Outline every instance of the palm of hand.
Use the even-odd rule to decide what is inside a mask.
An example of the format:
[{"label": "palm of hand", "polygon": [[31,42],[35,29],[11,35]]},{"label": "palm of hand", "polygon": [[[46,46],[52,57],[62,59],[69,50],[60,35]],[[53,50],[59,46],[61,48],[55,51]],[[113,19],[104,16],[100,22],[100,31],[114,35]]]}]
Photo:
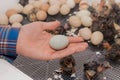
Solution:
[{"label": "palm of hand", "polygon": [[17,52],[22,55],[25,56],[35,59],[44,60],[48,60],[52,59],[61,58],[68,55],[73,54],[75,52],[82,51],[86,49],[87,45],[86,43],[77,43],[83,41],[80,37],[78,38],[72,38],[74,37],[69,38],[70,42],[69,46],[66,48],[62,50],[58,51],[57,51],[53,49],[49,46],[49,42],[50,38],[54,35],[50,35],[52,34],[46,32],[45,30],[53,30],[57,28],[59,25],[60,27],[60,23],[56,21],[56,22],[47,23],[43,22],[37,22],[33,23],[23,26],[20,32],[19,38],[18,41],[18,48]]}]

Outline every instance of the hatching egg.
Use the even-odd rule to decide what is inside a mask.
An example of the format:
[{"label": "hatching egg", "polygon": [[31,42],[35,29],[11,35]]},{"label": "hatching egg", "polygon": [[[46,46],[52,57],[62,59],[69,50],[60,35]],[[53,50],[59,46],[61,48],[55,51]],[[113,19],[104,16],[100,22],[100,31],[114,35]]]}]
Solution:
[{"label": "hatching egg", "polygon": [[22,24],[17,22],[16,22],[12,24],[12,27],[14,27],[18,28],[22,26]]},{"label": "hatching egg", "polygon": [[75,7],[75,3],[74,0],[67,0],[66,3],[66,5],[68,5],[70,9],[74,8]]},{"label": "hatching egg", "polygon": [[8,17],[4,14],[0,14],[0,25],[8,25]]},{"label": "hatching egg", "polygon": [[32,13],[33,9],[34,9],[33,5],[29,4],[25,6],[23,10],[23,13],[27,15],[31,13]]},{"label": "hatching egg", "polygon": [[45,20],[47,17],[47,13],[46,12],[41,10],[42,11],[38,11],[36,14],[38,20]]},{"label": "hatching egg", "polygon": [[70,25],[73,27],[80,27],[81,25],[81,20],[76,16],[71,16],[68,20]]},{"label": "hatching egg", "polygon": [[14,9],[10,9],[6,11],[7,18],[8,17],[9,17],[15,14],[17,14],[17,11]]},{"label": "hatching egg", "polygon": [[92,18],[88,16],[83,16],[85,17],[81,17],[81,21],[84,26],[88,27],[92,25]]},{"label": "hatching egg", "polygon": [[9,22],[13,24],[13,23],[18,22],[18,23],[22,22],[23,18],[23,16],[19,14],[15,14],[13,15],[9,18]]},{"label": "hatching egg", "polygon": [[92,44],[97,45],[98,45],[102,42],[104,37],[102,32],[98,31],[96,31],[92,34],[91,39]]},{"label": "hatching egg", "polygon": [[76,13],[76,16],[80,18],[86,16],[90,16],[91,15],[90,11],[86,10],[80,10],[80,11]]},{"label": "hatching egg", "polygon": [[61,8],[57,5],[51,5],[48,10],[48,14],[51,15],[55,15],[59,13],[60,9]]},{"label": "hatching egg", "polygon": [[47,3],[43,4],[42,4],[40,8],[42,10],[46,12],[49,10],[47,9],[51,6]]},{"label": "hatching egg", "polygon": [[60,9],[60,13],[63,15],[67,15],[70,11],[70,9],[67,5],[63,4],[65,5],[62,5]]},{"label": "hatching egg", "polygon": [[18,12],[16,13],[21,13],[23,10],[23,6],[21,4],[17,4],[15,8],[14,9]]},{"label": "hatching egg", "polygon": [[83,28],[79,30],[79,34],[83,39],[88,40],[91,38],[92,33],[90,29],[88,28]]},{"label": "hatching egg", "polygon": [[51,47],[52,48],[56,50],[60,50],[66,48],[68,46],[69,42],[68,38],[66,36],[62,35],[56,35],[51,38],[49,43]]}]

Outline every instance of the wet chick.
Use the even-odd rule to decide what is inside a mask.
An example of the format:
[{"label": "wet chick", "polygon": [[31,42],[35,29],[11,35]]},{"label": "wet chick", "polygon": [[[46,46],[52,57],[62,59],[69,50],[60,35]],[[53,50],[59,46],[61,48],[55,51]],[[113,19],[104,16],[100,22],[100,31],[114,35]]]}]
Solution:
[{"label": "wet chick", "polygon": [[71,55],[66,57],[65,57],[60,60],[60,64],[62,71],[63,74],[66,75],[71,76],[74,72],[75,74],[75,60],[73,56]]}]

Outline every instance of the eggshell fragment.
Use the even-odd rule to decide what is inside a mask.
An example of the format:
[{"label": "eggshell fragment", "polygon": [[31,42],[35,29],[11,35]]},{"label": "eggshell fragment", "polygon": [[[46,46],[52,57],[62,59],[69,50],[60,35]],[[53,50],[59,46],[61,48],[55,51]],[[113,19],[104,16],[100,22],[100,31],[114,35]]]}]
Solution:
[{"label": "eggshell fragment", "polygon": [[102,42],[104,37],[102,33],[99,31],[97,31],[93,33],[91,37],[91,41],[93,45],[98,45]]},{"label": "eggshell fragment", "polygon": [[56,50],[60,50],[66,48],[68,46],[69,42],[68,38],[66,36],[62,35],[58,35],[54,36],[51,38],[49,43],[51,47],[52,48]]},{"label": "eggshell fragment", "polygon": [[63,15],[67,15],[70,11],[70,9],[67,5],[63,4],[65,5],[62,5],[60,9],[60,13]]},{"label": "eggshell fragment", "polygon": [[91,38],[92,34],[91,30],[88,28],[83,28],[79,30],[79,34],[83,39],[88,40]]},{"label": "eggshell fragment", "polygon": [[7,18],[8,17],[9,17],[15,14],[17,14],[17,11],[14,9],[10,9],[6,11]]},{"label": "eggshell fragment", "polygon": [[22,26],[22,24],[17,22],[16,22],[12,24],[12,27],[18,28]]},{"label": "eggshell fragment", "polygon": [[8,25],[8,17],[4,14],[0,14],[0,25]]},{"label": "eggshell fragment", "polygon": [[76,13],[76,16],[80,18],[86,16],[90,16],[91,15],[90,11],[86,10],[80,10],[80,11]]},{"label": "eggshell fragment", "polygon": [[21,4],[17,4],[15,8],[14,9],[18,12],[16,13],[21,13],[23,10],[23,6]]},{"label": "eggshell fragment", "polygon": [[92,25],[92,18],[88,16],[85,16],[81,18],[81,21],[84,26],[88,27]]},{"label": "eggshell fragment", "polygon": [[33,5],[29,4],[25,6],[23,10],[23,13],[27,15],[31,13],[32,13],[33,9],[34,9]]},{"label": "eggshell fragment", "polygon": [[76,16],[71,16],[68,20],[70,25],[73,27],[80,27],[81,25],[81,20]]},{"label": "eggshell fragment", "polygon": [[13,24],[13,23],[18,22],[18,23],[22,22],[23,18],[23,16],[19,14],[15,14],[13,15],[9,18],[9,22]]},{"label": "eggshell fragment", "polygon": [[53,5],[49,7],[48,12],[49,15],[56,15],[58,12],[59,14],[60,8],[58,5]]},{"label": "eggshell fragment", "polygon": [[38,11],[36,15],[38,20],[45,20],[47,17],[47,13],[46,12],[41,10],[42,11]]}]

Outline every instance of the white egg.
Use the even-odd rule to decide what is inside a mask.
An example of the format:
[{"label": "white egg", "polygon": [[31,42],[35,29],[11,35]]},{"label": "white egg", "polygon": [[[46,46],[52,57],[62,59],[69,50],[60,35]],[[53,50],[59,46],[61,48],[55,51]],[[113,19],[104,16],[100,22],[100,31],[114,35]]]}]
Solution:
[{"label": "white egg", "polygon": [[91,30],[88,28],[83,28],[79,30],[79,34],[83,39],[88,40],[91,38],[92,34]]},{"label": "white egg", "polygon": [[70,25],[72,25],[70,26],[77,28],[75,27],[80,27],[81,25],[81,20],[76,16],[71,16],[68,20]]},{"label": "white egg", "polygon": [[23,18],[23,16],[19,14],[15,14],[11,16],[10,15],[9,22],[13,24],[13,23],[18,22],[18,23],[22,22]]},{"label": "white egg", "polygon": [[49,43],[51,47],[52,48],[56,50],[58,50],[63,49],[67,47],[69,43],[69,41],[67,37],[63,35],[58,35],[54,36],[51,38]]},{"label": "white egg", "polygon": [[88,16],[83,16],[85,17],[81,17],[81,21],[84,26],[88,27],[92,25],[92,18]]},{"label": "white egg", "polygon": [[61,8],[57,5],[53,5],[49,7],[48,12],[49,15],[55,15],[59,13],[60,9]]},{"label": "white egg", "polygon": [[4,14],[0,14],[0,25],[8,25],[8,17]]},{"label": "white egg", "polygon": [[97,45],[98,45],[102,42],[104,37],[103,35],[104,34],[99,31],[97,31],[93,33],[91,37],[91,40],[92,44]]},{"label": "white egg", "polygon": [[65,5],[62,5],[60,9],[60,13],[63,15],[67,15],[70,11],[70,9],[67,5],[63,4]]},{"label": "white egg", "polygon": [[90,11],[86,10],[80,10],[80,11],[76,13],[76,16],[80,18],[86,16],[90,16],[91,15]]},{"label": "white egg", "polygon": [[75,7],[75,3],[74,0],[67,0],[66,3],[67,6],[68,4],[69,8],[71,8],[71,9]]}]

